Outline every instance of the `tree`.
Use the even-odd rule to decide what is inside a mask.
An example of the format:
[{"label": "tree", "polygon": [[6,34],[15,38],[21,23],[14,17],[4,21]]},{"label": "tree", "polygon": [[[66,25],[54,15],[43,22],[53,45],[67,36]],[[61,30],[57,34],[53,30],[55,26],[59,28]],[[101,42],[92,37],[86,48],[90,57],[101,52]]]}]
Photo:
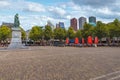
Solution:
[{"label": "tree", "polygon": [[109,37],[111,38],[115,37],[119,37],[120,33],[120,23],[118,19],[116,19],[112,22],[107,24],[107,26],[109,33]]},{"label": "tree", "polygon": [[93,36],[94,34],[94,27],[91,25],[87,23],[84,24],[84,29],[82,30],[82,34],[85,39],[87,39],[88,36]]},{"label": "tree", "polygon": [[73,28],[71,27],[70,26],[67,32],[67,37],[71,38],[69,39],[74,39],[75,37],[75,33]]},{"label": "tree", "polygon": [[42,28],[39,26],[33,26],[29,34],[29,38],[32,40],[36,41],[42,39],[43,33]]},{"label": "tree", "polygon": [[80,30],[79,29],[76,33],[76,37],[80,38],[78,39],[82,38],[82,31]]},{"label": "tree", "polygon": [[21,36],[22,40],[25,40],[26,38],[26,33],[22,27],[20,27],[22,36],[22,38]]},{"label": "tree", "polygon": [[113,23],[116,27],[120,27],[120,23],[118,19],[115,19],[113,22]]},{"label": "tree", "polygon": [[48,25],[45,26],[44,35],[44,39],[48,41],[49,40],[54,37],[53,36],[52,28]]},{"label": "tree", "polygon": [[115,35],[116,37],[120,37],[120,21],[117,19],[116,18],[113,22],[115,30]]},{"label": "tree", "polygon": [[67,37],[67,33],[66,29],[63,29],[63,30],[65,34],[64,41]]},{"label": "tree", "polygon": [[108,36],[106,36],[112,38],[116,35],[114,33],[115,31],[115,27],[112,22],[110,23],[108,23],[107,26],[108,32]]},{"label": "tree", "polygon": [[11,35],[11,31],[10,28],[4,25],[3,24],[0,28],[0,41],[5,41],[8,37],[9,39]]},{"label": "tree", "polygon": [[94,30],[95,36],[97,36],[100,40],[104,37],[106,37],[108,32],[106,28],[106,25],[100,21],[99,22],[98,20],[97,25]]},{"label": "tree", "polygon": [[56,28],[54,31],[54,38],[57,39],[61,40],[65,39],[66,35],[66,33],[65,29],[60,28]]},{"label": "tree", "polygon": [[108,32],[109,30],[109,35],[110,39],[113,39],[115,36],[117,38],[117,42],[119,42],[119,39],[118,39],[120,36],[120,23],[118,19],[116,19],[112,22],[107,24]]}]

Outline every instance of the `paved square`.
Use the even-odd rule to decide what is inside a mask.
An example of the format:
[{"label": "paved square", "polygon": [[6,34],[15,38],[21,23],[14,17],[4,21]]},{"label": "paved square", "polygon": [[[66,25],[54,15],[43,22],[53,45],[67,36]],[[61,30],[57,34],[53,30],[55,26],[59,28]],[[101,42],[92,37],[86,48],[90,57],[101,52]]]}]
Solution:
[{"label": "paved square", "polygon": [[120,80],[120,48],[114,47],[113,48],[107,47],[100,47],[96,48],[90,47],[81,48],[71,47],[30,47],[30,49],[28,50],[1,50],[0,53],[0,80]]}]

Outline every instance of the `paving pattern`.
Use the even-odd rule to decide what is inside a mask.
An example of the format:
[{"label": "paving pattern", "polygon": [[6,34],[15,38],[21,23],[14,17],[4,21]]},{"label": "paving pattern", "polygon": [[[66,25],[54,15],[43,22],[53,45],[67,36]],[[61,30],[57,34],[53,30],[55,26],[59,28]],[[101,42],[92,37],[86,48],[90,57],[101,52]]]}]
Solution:
[{"label": "paving pattern", "polygon": [[100,47],[96,48],[92,47],[86,47],[82,48],[76,47],[31,47],[27,50],[0,50],[0,80],[120,80],[120,48],[116,47]]},{"label": "paving pattern", "polygon": [[95,78],[91,78],[90,80],[120,80],[120,71],[116,71],[116,72],[109,73]]}]

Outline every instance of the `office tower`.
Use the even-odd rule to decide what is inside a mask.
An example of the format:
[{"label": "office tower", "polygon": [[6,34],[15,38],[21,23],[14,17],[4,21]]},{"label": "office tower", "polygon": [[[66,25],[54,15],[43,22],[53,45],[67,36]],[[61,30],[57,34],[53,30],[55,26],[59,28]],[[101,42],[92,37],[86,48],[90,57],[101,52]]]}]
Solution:
[{"label": "office tower", "polygon": [[59,27],[64,29],[65,28],[64,23],[65,22],[59,22]]},{"label": "office tower", "polygon": [[96,17],[92,16],[90,17],[89,18],[89,24],[93,25],[91,26],[96,26]]},{"label": "office tower", "polygon": [[79,20],[79,29],[84,29],[84,25],[86,21],[87,22],[85,17],[80,17]]},{"label": "office tower", "polygon": [[77,19],[76,18],[72,18],[70,21],[70,25],[76,32],[77,30]]},{"label": "office tower", "polygon": [[59,24],[56,24],[56,28],[60,28]]}]

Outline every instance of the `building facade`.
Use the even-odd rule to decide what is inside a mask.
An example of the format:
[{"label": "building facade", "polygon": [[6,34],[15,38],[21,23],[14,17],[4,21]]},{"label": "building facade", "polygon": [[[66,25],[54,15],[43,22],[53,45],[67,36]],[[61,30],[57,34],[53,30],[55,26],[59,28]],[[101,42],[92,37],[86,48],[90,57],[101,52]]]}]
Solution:
[{"label": "building facade", "polygon": [[72,18],[70,21],[70,25],[76,32],[77,30],[77,19],[76,18]]},{"label": "building facade", "polygon": [[86,21],[87,22],[86,18],[84,17],[80,17],[79,20],[79,29],[84,29],[84,25]]},{"label": "building facade", "polygon": [[60,28],[59,24],[57,22],[56,27],[56,28]]},{"label": "building facade", "polygon": [[4,25],[10,28],[14,27],[14,23],[12,23],[2,22],[2,25]]},{"label": "building facade", "polygon": [[64,22],[60,22],[56,24],[56,28],[60,28],[65,29]]},{"label": "building facade", "polygon": [[59,27],[65,29],[64,22],[59,22]]},{"label": "building facade", "polygon": [[91,26],[96,26],[96,17],[92,16],[90,17],[89,18],[89,24],[93,25]]}]

